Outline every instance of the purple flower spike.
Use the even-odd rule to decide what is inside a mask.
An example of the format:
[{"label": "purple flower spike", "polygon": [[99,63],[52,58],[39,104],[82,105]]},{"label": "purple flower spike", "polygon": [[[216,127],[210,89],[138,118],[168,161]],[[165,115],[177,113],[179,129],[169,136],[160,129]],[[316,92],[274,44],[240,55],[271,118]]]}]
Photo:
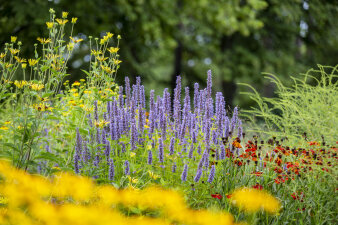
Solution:
[{"label": "purple flower spike", "polygon": [[159,162],[163,163],[164,159],[164,150],[163,141],[161,137],[159,140],[159,151],[158,155],[159,159]]},{"label": "purple flower spike", "polygon": [[181,175],[181,179],[184,183],[187,179],[188,167],[188,166],[189,165],[185,164],[184,167],[183,171]]},{"label": "purple flower spike", "polygon": [[111,182],[114,178],[115,174],[115,166],[113,160],[114,159],[110,159],[109,166],[109,178]]},{"label": "purple flower spike", "polygon": [[153,158],[152,152],[150,149],[148,152],[148,157],[147,162],[150,166],[152,164]]},{"label": "purple flower spike", "polygon": [[194,182],[196,182],[197,183],[200,179],[202,175],[202,168],[198,168],[197,172],[194,178]]},{"label": "purple flower spike", "polygon": [[226,154],[224,145],[222,143],[221,148],[220,159],[223,160],[225,159]]},{"label": "purple flower spike", "polygon": [[130,165],[128,160],[125,160],[124,164],[125,168],[124,174],[127,175],[131,174],[130,173]]},{"label": "purple flower spike", "polygon": [[215,173],[215,165],[212,165],[212,168],[211,168],[207,182],[212,183],[214,179]]},{"label": "purple flower spike", "polygon": [[188,158],[192,159],[191,158],[193,157],[193,153],[194,149],[193,142],[190,147],[189,153],[188,154]]},{"label": "purple flower spike", "polygon": [[172,136],[170,143],[169,151],[169,155],[173,155],[174,153],[175,138],[173,137]]},{"label": "purple flower spike", "polygon": [[211,98],[212,86],[212,75],[211,70],[208,70],[207,75],[207,98]]}]

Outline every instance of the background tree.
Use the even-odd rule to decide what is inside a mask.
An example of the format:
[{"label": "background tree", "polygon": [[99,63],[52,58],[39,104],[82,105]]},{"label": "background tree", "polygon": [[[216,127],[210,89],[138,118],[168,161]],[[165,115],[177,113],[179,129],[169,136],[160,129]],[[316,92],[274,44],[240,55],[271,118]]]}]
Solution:
[{"label": "background tree", "polygon": [[[121,35],[120,54],[123,61],[117,78],[120,83],[125,75],[132,77],[141,76],[149,89],[154,88],[161,93],[160,87],[173,86],[177,75],[182,75],[183,81],[192,86],[191,81],[204,82],[207,69],[212,68],[217,90],[224,92],[228,104],[239,104],[243,107],[251,103],[245,97],[238,95],[236,82],[246,82],[254,85],[268,96],[274,91],[262,78],[261,72],[268,72],[276,74],[281,78],[300,73],[317,64],[333,65],[337,63],[338,55],[337,24],[338,6],[335,2],[315,0],[310,1],[298,0],[198,0],[194,1],[182,0],[146,0],[75,0],[71,1],[61,0],[48,1],[42,0],[0,0],[0,44],[8,42],[11,35],[16,35],[24,44],[23,55],[33,54],[34,49],[31,43],[36,42],[36,37],[46,35],[45,22],[49,19],[48,8],[54,8],[60,15],[62,11],[70,11],[70,16],[79,17],[74,33],[83,38],[88,38],[88,35],[99,36],[109,31]],[[77,50],[70,63],[71,80],[79,79],[83,75],[80,69],[88,66],[88,45],[84,41]]]}]

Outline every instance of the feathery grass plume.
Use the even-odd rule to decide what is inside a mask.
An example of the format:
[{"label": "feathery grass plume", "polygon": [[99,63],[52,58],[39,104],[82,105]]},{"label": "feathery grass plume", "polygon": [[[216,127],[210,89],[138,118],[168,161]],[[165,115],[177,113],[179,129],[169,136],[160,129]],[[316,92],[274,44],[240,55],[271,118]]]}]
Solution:
[{"label": "feathery grass plume", "polygon": [[265,123],[264,128],[254,129],[251,131],[281,137],[287,136],[291,142],[291,138],[299,140],[306,131],[308,138],[315,140],[321,140],[321,136],[325,134],[326,143],[335,143],[338,130],[337,122],[338,114],[338,82],[336,82],[338,77],[338,65],[333,67],[318,65],[317,69],[311,69],[297,77],[289,77],[293,80],[293,84],[290,88],[286,86],[274,75],[266,73],[265,76],[268,79],[277,87],[275,92],[277,96],[276,98],[264,98],[251,86],[247,84],[240,84],[252,89],[253,93],[246,92],[242,93],[247,95],[257,103],[257,107],[250,110],[244,110],[244,115],[252,121],[252,127],[259,127],[256,122],[255,118],[262,118]]}]

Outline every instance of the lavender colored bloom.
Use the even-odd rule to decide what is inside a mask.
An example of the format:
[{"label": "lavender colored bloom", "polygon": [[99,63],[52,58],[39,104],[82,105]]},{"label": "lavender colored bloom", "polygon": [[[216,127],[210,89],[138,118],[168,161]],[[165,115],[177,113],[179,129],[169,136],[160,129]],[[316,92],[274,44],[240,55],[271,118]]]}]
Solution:
[{"label": "lavender colored bloom", "polygon": [[94,166],[98,167],[100,162],[100,158],[99,153],[96,153],[95,159],[94,162]]},{"label": "lavender colored bloom", "polygon": [[130,165],[128,160],[125,160],[124,164],[125,168],[124,173],[125,175],[129,175],[130,173]]},{"label": "lavender colored bloom", "polygon": [[113,159],[110,159],[109,164],[109,179],[110,181],[114,180],[115,174],[115,167]]},{"label": "lavender colored bloom", "polygon": [[215,171],[215,165],[212,165],[209,175],[207,182],[212,183],[213,179],[214,181]]},{"label": "lavender colored bloom", "polygon": [[131,121],[131,140],[130,138],[131,146],[131,150],[134,150],[136,147],[136,143],[138,140],[138,135],[136,127],[134,120],[132,123]]},{"label": "lavender colored bloom", "polygon": [[238,110],[237,105],[234,109],[233,115],[231,121],[230,127],[230,131],[232,134],[234,130],[238,119]]},{"label": "lavender colored bloom", "polygon": [[169,155],[173,155],[174,153],[175,138],[173,137],[172,137],[170,142],[169,151]]},{"label": "lavender colored bloom", "polygon": [[211,70],[208,70],[207,73],[207,97],[208,99],[211,98],[212,86],[212,75]]},{"label": "lavender colored bloom", "polygon": [[119,107],[123,107],[124,105],[123,90],[123,86],[119,86],[119,95],[118,99]]},{"label": "lavender colored bloom", "polygon": [[223,160],[225,159],[226,154],[224,145],[222,143],[221,148],[220,159]]},{"label": "lavender colored bloom", "polygon": [[198,169],[194,178],[194,182],[196,182],[197,183],[200,179],[202,175],[202,168],[198,168]]},{"label": "lavender colored bloom", "polygon": [[185,96],[183,110],[183,115],[186,119],[188,116],[188,114],[191,110],[190,102],[189,87],[186,87],[185,90]]},{"label": "lavender colored bloom", "polygon": [[140,103],[138,110],[139,116],[138,114],[139,119],[138,126],[138,130],[142,135],[144,130],[145,117],[144,112]]},{"label": "lavender colored bloom", "polygon": [[198,109],[198,104],[199,106],[198,102],[199,98],[199,85],[200,84],[196,83],[194,85],[194,98],[193,100],[194,106],[195,112],[194,110],[195,114],[197,109]]},{"label": "lavender colored bloom", "polygon": [[209,154],[207,149],[205,149],[205,150],[202,157],[204,160],[204,167],[207,169],[209,166]]},{"label": "lavender colored bloom", "polygon": [[188,166],[189,165],[185,164],[184,167],[183,171],[181,175],[181,179],[184,183],[187,179],[188,167]]},{"label": "lavender colored bloom", "polygon": [[130,105],[131,96],[130,95],[131,88],[130,87],[130,81],[128,77],[125,77],[125,88],[126,102],[126,106],[129,107]]},{"label": "lavender colored bloom", "polygon": [[205,160],[204,157],[203,155],[199,162],[198,167],[198,169],[202,168]]},{"label": "lavender colored bloom", "polygon": [[201,145],[199,143],[197,152],[200,156],[202,150],[201,147]]},{"label": "lavender colored bloom", "polygon": [[159,162],[163,163],[164,159],[164,151],[163,140],[161,137],[159,140],[159,152],[158,154]]},{"label": "lavender colored bloom", "polygon": [[150,149],[148,152],[148,157],[147,162],[150,166],[152,164],[153,158],[152,152]]},{"label": "lavender colored bloom", "polygon": [[239,118],[238,121],[238,134],[237,134],[239,138],[242,138],[243,130],[242,126],[242,122]]},{"label": "lavender colored bloom", "polygon": [[192,137],[191,138],[193,143],[197,143],[197,137],[196,132],[194,129],[192,132]]},{"label": "lavender colored bloom", "polygon": [[79,161],[80,155],[79,157],[78,153],[75,153],[74,158],[74,170],[76,174],[79,174]]},{"label": "lavender colored bloom", "polygon": [[143,85],[141,85],[140,88],[140,103],[143,108],[147,107],[146,106],[145,95],[145,90]]},{"label": "lavender colored bloom", "polygon": [[193,153],[194,149],[193,142],[190,147],[189,153],[188,154],[188,158],[192,159],[191,158],[193,157]]},{"label": "lavender colored bloom", "polygon": [[149,111],[151,111],[155,109],[154,93],[154,90],[152,90],[150,91],[149,104]]},{"label": "lavender colored bloom", "polygon": [[213,130],[212,134],[213,142],[216,146],[218,143],[218,132],[217,134],[216,130]]}]

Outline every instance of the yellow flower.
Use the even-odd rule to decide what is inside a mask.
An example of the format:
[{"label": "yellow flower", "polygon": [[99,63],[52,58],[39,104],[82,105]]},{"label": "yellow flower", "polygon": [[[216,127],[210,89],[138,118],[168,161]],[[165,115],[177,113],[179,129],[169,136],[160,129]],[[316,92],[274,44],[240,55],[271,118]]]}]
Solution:
[{"label": "yellow flower", "polygon": [[27,62],[27,60],[23,58],[19,58],[18,56],[14,56],[14,58],[18,61],[16,62],[23,63]]},{"label": "yellow flower", "polygon": [[113,59],[113,63],[116,65],[120,64],[122,61],[117,59]]},{"label": "yellow flower", "polygon": [[54,24],[53,22],[46,22],[47,28],[48,29],[52,29]]},{"label": "yellow flower", "polygon": [[6,55],[5,53],[0,53],[0,59],[4,58]]},{"label": "yellow flower", "polygon": [[117,39],[121,39],[121,36],[119,35],[118,34]]},{"label": "yellow flower", "polygon": [[11,124],[11,121],[5,121],[5,125]]},{"label": "yellow flower", "polygon": [[47,103],[46,105],[43,101],[43,103],[35,104],[34,103],[33,108],[39,111],[50,111],[52,110],[52,106],[51,108]]},{"label": "yellow flower", "polygon": [[134,178],[133,178],[130,176],[128,176],[129,182],[132,183],[136,183],[134,184],[138,183],[138,179]]},{"label": "yellow flower", "polygon": [[75,24],[76,23],[78,18],[74,17],[73,17],[71,21],[71,23]]},{"label": "yellow flower", "polygon": [[21,80],[23,81],[20,81],[16,80],[15,82],[14,80],[14,85],[19,88],[21,88],[26,85],[27,85],[27,81]]},{"label": "yellow flower", "polygon": [[74,43],[68,43],[67,45],[67,49],[68,51],[72,51],[74,48]]},{"label": "yellow flower", "polygon": [[84,93],[87,94],[91,94],[93,92],[89,90],[85,90]]},{"label": "yellow flower", "polygon": [[97,50],[91,50],[91,54],[95,56],[97,56],[103,53],[101,52],[103,51],[99,50],[95,51]]},{"label": "yellow flower", "polygon": [[27,65],[26,63],[22,63],[22,65],[21,63],[22,69],[26,69]]},{"label": "yellow flower", "polygon": [[102,128],[106,126],[106,125],[110,123],[108,121],[100,120],[102,121],[97,121],[95,122],[95,126],[98,127]]},{"label": "yellow flower", "polygon": [[16,42],[17,38],[16,36],[11,36],[11,42],[14,43]]},{"label": "yellow flower", "polygon": [[115,70],[113,70],[109,67],[101,65],[101,67],[105,72],[109,74],[115,72]]},{"label": "yellow flower", "polygon": [[101,62],[102,62],[108,59],[108,57],[100,56],[95,57]]},{"label": "yellow flower", "polygon": [[108,51],[113,54],[113,53],[117,53],[119,50],[119,48],[115,47],[110,47],[109,49],[108,47]]},{"label": "yellow flower", "polygon": [[3,127],[0,127],[0,130],[8,130],[9,128],[5,126],[1,126]]},{"label": "yellow flower", "polygon": [[265,191],[263,190],[259,190],[252,188],[240,188],[242,189],[235,190],[232,195],[231,198],[232,203],[241,209],[250,213],[256,212],[262,209],[268,212],[273,214],[278,213],[281,207],[281,205],[280,201]]},{"label": "yellow flower", "polygon": [[130,152],[130,157],[133,157],[137,154],[135,152]]},{"label": "yellow flower", "polygon": [[5,63],[5,66],[7,69],[13,66],[13,64],[9,63]]},{"label": "yellow flower", "polygon": [[37,84],[33,83],[35,84],[31,84],[30,87],[32,90],[38,91],[44,88],[44,85],[42,84]]},{"label": "yellow flower", "polygon": [[80,82],[76,81],[71,85],[74,86],[79,86],[80,84]]},{"label": "yellow flower", "polygon": [[51,39],[47,38],[48,39],[38,37],[37,40],[42,44],[47,44],[51,42]]},{"label": "yellow flower", "polygon": [[38,60],[34,59],[28,59],[28,62],[29,66],[33,67],[35,65],[38,63]]},{"label": "yellow flower", "polygon": [[68,21],[67,19],[59,19],[59,18],[55,20],[61,25],[65,25]]},{"label": "yellow flower", "polygon": [[83,41],[83,39],[75,39],[72,37],[69,38],[75,43],[77,43]]},{"label": "yellow flower", "polygon": [[11,48],[9,48],[10,53],[13,55],[14,55],[20,52],[20,50]]},{"label": "yellow flower", "polygon": [[110,32],[107,32],[106,36],[109,38],[112,38],[113,36],[114,35]]},{"label": "yellow flower", "polygon": [[69,13],[67,12],[62,12],[62,18],[66,19]]},{"label": "yellow flower", "polygon": [[150,177],[154,179],[155,180],[161,176],[159,175],[157,175],[152,172],[153,171],[148,171]]}]

